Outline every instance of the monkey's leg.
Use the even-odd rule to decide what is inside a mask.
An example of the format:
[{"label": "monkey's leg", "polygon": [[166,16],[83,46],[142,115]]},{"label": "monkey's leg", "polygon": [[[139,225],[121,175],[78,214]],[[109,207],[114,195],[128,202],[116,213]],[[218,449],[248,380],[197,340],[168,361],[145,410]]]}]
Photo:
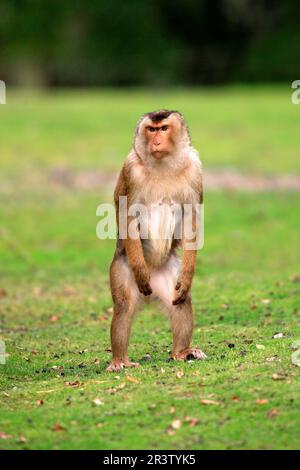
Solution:
[{"label": "monkey's leg", "polygon": [[191,299],[189,294],[185,300],[185,301],[169,309],[169,311],[173,336],[173,345],[172,358],[175,360],[204,359],[207,357],[199,348],[191,348],[190,345],[193,329],[193,315]]},{"label": "monkey's leg", "polygon": [[171,325],[173,336],[173,347],[172,358],[180,360],[189,359],[203,359],[207,356],[199,349],[190,347],[193,329],[193,317],[192,304],[190,294],[188,294],[184,302],[174,305],[173,302],[175,287],[178,277],[180,267],[178,259],[175,255],[171,255],[166,264],[161,268],[152,272],[150,283],[154,294],[161,300],[169,315],[171,321]]},{"label": "monkey's leg", "polygon": [[140,364],[132,362],[128,359],[128,347],[132,320],[137,307],[139,293],[135,281],[124,256],[117,256],[113,261],[110,273],[112,295],[114,303],[114,311],[111,326],[111,337],[112,353],[113,357],[111,362],[107,369],[109,371],[118,371],[126,367],[136,367]]}]

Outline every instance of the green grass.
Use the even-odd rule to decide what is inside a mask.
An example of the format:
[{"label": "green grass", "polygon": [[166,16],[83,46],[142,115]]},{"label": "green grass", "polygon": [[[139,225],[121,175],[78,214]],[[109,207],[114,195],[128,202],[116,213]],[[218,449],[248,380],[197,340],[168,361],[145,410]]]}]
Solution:
[{"label": "green grass", "polygon": [[[238,448],[299,448],[298,437],[299,369],[291,363],[292,343],[300,337],[299,285],[291,280],[299,268],[298,239],[297,235],[299,195],[240,195],[208,194],[206,204],[206,244],[200,255],[193,290],[196,321],[194,344],[200,345],[210,358],[205,363],[167,363],[171,346],[171,336],[167,321],[156,306],[152,305],[139,314],[134,325],[130,354],[133,359],[141,361],[141,368],[127,373],[138,379],[139,383],[128,382],[125,373],[111,375],[105,371],[110,354],[104,350],[109,346],[110,301],[107,272],[113,251],[113,242],[100,242],[95,235],[97,196],[73,195],[71,199],[54,194],[49,201],[41,200],[38,206],[35,201],[11,204],[2,218],[3,227],[11,226],[11,240],[15,240],[15,248],[1,241],[1,284],[8,293],[1,300],[2,337],[5,341],[9,355],[6,365],[1,366],[1,430],[11,437],[0,444],[4,448]],[[194,428],[185,423],[171,436],[166,432],[173,419],[185,420],[186,415],[198,419],[199,423]],[[208,398],[218,401],[219,405],[203,405],[200,400]],[[82,384],[77,388],[68,387],[64,382],[77,380]],[[272,381],[273,373],[284,373],[284,381]],[[56,432],[50,428],[59,422],[66,430]],[[275,332],[284,332],[284,339],[271,339]],[[268,411],[278,408],[278,416],[268,418]],[[123,383],[127,386],[113,393],[109,390]],[[92,401],[99,397],[105,405],[94,406]],[[65,286],[74,288],[73,295],[66,295]],[[18,443],[19,435],[26,436],[27,443]],[[186,375],[179,379],[175,374],[182,369]],[[259,406],[257,399],[267,399],[268,403]],[[261,299],[270,299],[270,304],[261,303]],[[257,349],[255,344],[262,344],[266,349]],[[151,359],[140,360],[148,352]],[[57,321],[50,321],[53,315],[60,317]],[[176,408],[175,414],[169,413],[172,406]],[[43,399],[44,405],[38,406],[37,401]],[[275,360],[269,363],[266,359],[274,356]]]},{"label": "green grass", "polygon": [[[96,207],[100,202],[112,200],[112,193],[78,192],[67,188],[35,185],[30,175],[50,171],[53,166],[64,164],[70,168],[117,168],[130,144],[130,131],[140,111],[158,107],[159,96],[133,91],[126,93],[69,93],[31,97],[25,108],[17,95],[8,96],[9,102],[1,111],[8,118],[0,121],[2,135],[0,213],[0,287],[7,292],[0,297],[0,338],[5,341],[8,354],[5,365],[0,365],[0,432],[2,449],[135,449],[142,448],[165,449],[279,449],[299,448],[299,424],[300,368],[292,364],[292,343],[300,338],[299,277],[299,193],[274,193],[248,194],[229,192],[207,193],[205,199],[205,247],[199,254],[193,292],[196,328],[193,342],[207,353],[208,361],[177,363],[167,361],[171,347],[171,336],[168,321],[154,303],[138,314],[133,328],[130,357],[141,362],[140,368],[115,374],[107,374],[111,298],[108,285],[108,268],[114,251],[114,241],[101,241],[96,238]],[[241,89],[175,92],[161,104],[183,109],[207,166],[216,165],[246,169],[291,172],[300,170],[296,161],[296,121],[300,117],[289,103],[289,89]],[[260,159],[262,141],[274,151],[273,157]],[[172,420],[180,420],[181,428],[170,430]],[[239,160],[237,148],[244,148],[245,158]],[[198,421],[194,427],[185,420],[188,416]],[[219,134],[218,140],[211,137],[227,127],[228,133]],[[271,338],[278,331],[285,335],[280,339]],[[200,401],[208,399],[218,403],[205,405]],[[281,105],[276,120],[275,101]],[[105,404],[97,406],[92,402],[98,398]],[[79,381],[77,388],[64,384]],[[282,380],[273,380],[272,375],[277,373]]]},{"label": "green grass", "polygon": [[123,160],[131,145],[132,135],[136,122],[142,113],[162,107],[179,109],[186,117],[192,132],[194,144],[200,151],[206,166],[211,167],[237,168],[245,171],[273,173],[300,171],[299,154],[299,138],[300,117],[299,106],[291,104],[291,89],[289,83],[279,86],[271,85],[267,86],[196,89],[192,90],[178,89],[169,91],[161,90],[133,90],[125,92],[113,90],[24,94],[7,92],[7,105],[0,108],[1,118],[1,151],[0,170],[20,175],[24,170],[36,172],[48,171],[57,166],[81,168],[115,169]]}]

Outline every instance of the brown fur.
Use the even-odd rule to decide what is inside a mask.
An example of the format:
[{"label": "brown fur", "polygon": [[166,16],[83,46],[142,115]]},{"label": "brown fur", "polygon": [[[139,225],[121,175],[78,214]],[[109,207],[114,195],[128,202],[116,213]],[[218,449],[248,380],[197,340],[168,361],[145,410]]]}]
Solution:
[{"label": "brown fur", "polygon": [[[181,269],[179,267],[176,249],[180,241],[174,239],[170,242],[163,240],[145,240],[140,237],[133,239],[128,236],[127,239],[118,240],[117,247],[110,271],[110,282],[114,306],[114,311],[111,329],[111,337],[113,358],[108,370],[115,371],[123,368],[138,365],[129,361],[127,353],[132,320],[140,302],[148,296],[161,299],[169,314],[173,335],[173,347],[172,358],[177,359],[185,359],[190,356],[200,360],[206,356],[199,350],[190,348],[193,326],[193,315],[190,291],[196,263],[196,250],[186,250],[186,239],[182,240],[183,253]],[[132,203],[141,203],[147,205],[156,204],[162,200],[174,201],[178,204],[190,203],[195,204],[202,200],[202,176],[201,165],[197,153],[191,146],[189,134],[181,114],[176,111],[164,110],[144,115],[138,124],[135,135],[133,148],[129,154],[120,173],[114,196],[117,214],[117,223],[119,227],[119,196],[128,196],[128,209]],[[132,217],[127,215],[127,226],[133,221]],[[149,132],[148,125],[155,126],[155,131]],[[161,124],[167,126],[167,131],[162,129]],[[162,149],[157,157],[157,147]],[[158,223],[164,224],[164,220],[158,219]],[[156,129],[157,122],[161,126]]]}]

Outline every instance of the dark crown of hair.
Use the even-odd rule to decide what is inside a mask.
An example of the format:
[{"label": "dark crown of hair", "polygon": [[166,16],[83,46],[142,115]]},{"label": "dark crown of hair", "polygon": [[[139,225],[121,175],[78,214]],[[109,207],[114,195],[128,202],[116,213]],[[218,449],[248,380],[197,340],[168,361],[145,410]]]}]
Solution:
[{"label": "dark crown of hair", "polygon": [[167,118],[173,113],[177,112],[178,111],[170,110],[158,110],[160,111],[156,111],[147,113],[147,115],[152,121],[153,122],[159,122]]}]

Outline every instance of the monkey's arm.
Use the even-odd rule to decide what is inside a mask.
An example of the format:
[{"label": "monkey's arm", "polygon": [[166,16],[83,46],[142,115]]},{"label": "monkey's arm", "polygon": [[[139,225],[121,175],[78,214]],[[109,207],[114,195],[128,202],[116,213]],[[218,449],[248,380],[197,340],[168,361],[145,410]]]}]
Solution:
[{"label": "monkey's arm", "polygon": [[192,241],[190,240],[187,242],[184,238],[182,242],[183,250],[183,255],[182,260],[181,273],[179,278],[175,287],[176,293],[175,297],[173,301],[173,305],[176,305],[185,301],[187,294],[191,287],[194,274],[195,270],[197,251],[196,249],[187,249],[186,245]]},{"label": "monkey's arm", "polygon": [[[127,239],[123,240],[123,242],[127,256],[129,264],[132,270],[138,287],[140,292],[146,296],[151,294],[152,290],[150,286],[150,274],[146,263],[144,257],[141,241],[140,237],[134,239],[129,237],[131,236],[128,233]],[[132,217],[127,217],[127,227],[133,222],[134,218]]]},{"label": "monkey's arm", "polygon": [[126,253],[129,265],[133,272],[139,291],[145,295],[149,295],[153,292],[150,286],[150,274],[147,265],[145,261],[140,237],[134,238],[130,237],[129,228],[134,219],[133,217],[128,215],[128,210],[130,202],[130,191],[126,182],[125,168],[123,167],[118,180],[114,195],[117,215],[117,224],[119,229],[119,196],[126,196],[128,205],[127,212],[127,222],[126,237],[122,240]]},{"label": "monkey's arm", "polygon": [[[191,287],[196,265],[197,249],[198,236],[197,229],[197,219],[199,216],[195,207],[192,207],[192,231],[194,235],[192,238],[187,238],[183,226],[182,243],[183,253],[182,260],[181,273],[175,288],[176,293],[173,301],[173,305],[176,305],[185,301],[187,294]],[[203,202],[202,180],[198,197],[198,201],[201,203]]]}]

